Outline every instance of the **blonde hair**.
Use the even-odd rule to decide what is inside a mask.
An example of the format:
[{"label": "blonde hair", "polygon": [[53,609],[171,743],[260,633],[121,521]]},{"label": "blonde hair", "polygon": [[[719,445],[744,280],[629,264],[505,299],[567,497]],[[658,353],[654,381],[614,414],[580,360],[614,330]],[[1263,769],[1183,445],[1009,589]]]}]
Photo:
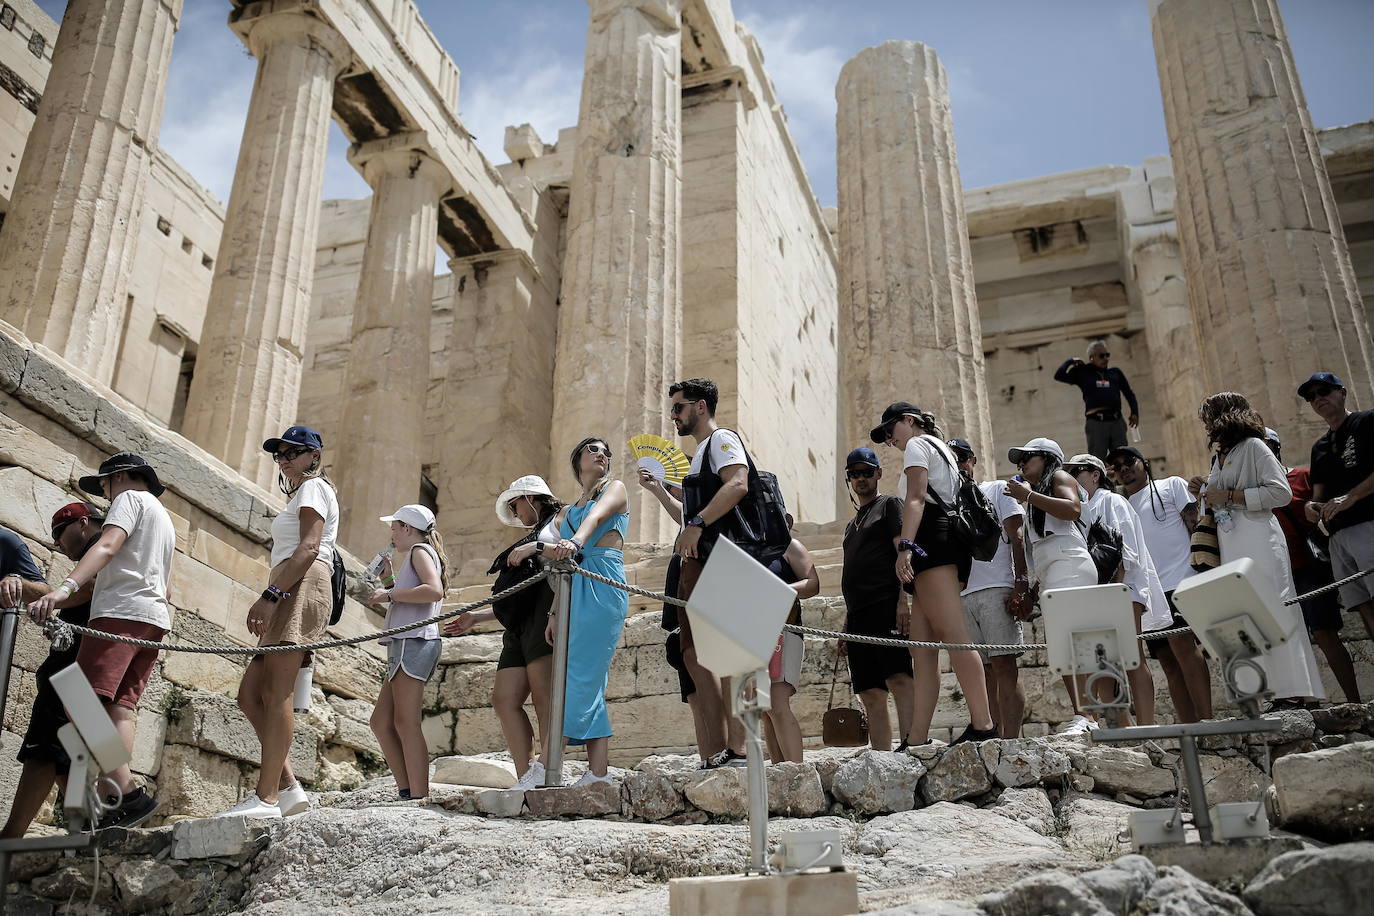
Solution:
[{"label": "blonde hair", "polygon": [[447,571],[448,560],[445,551],[441,534],[435,526],[422,535],[424,541],[433,548],[439,559],[440,565],[441,587],[446,592],[448,588]]}]

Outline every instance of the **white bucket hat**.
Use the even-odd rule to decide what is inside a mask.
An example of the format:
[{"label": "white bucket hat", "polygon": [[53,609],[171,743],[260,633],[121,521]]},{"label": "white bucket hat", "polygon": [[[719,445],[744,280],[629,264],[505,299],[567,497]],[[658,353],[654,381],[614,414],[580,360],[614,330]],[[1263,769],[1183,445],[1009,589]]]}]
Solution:
[{"label": "white bucket hat", "polygon": [[1064,461],[1064,454],[1059,444],[1050,438],[1038,437],[1030,440],[1023,446],[1018,448],[1014,447],[1008,450],[1008,461],[1013,464],[1018,464],[1026,454],[1047,453],[1056,457],[1062,465]]},{"label": "white bucket hat", "polygon": [[400,521],[423,533],[430,531],[435,523],[435,516],[425,505],[411,504],[398,508],[392,515],[380,517],[380,521],[388,524],[394,521]]},{"label": "white bucket hat", "polygon": [[546,482],[539,475],[526,475],[515,480],[496,500],[495,511],[498,518],[503,524],[512,527],[525,527],[509,506],[511,500],[520,496],[542,496],[553,499],[554,495]]}]

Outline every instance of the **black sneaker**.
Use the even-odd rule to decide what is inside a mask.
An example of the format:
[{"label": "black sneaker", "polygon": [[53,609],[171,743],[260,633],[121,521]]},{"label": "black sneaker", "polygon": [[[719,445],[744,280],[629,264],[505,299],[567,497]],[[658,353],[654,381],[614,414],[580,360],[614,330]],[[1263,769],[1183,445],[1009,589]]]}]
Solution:
[{"label": "black sneaker", "polygon": [[905,753],[911,746],[907,740],[903,739],[899,744],[895,750],[896,753]]},{"label": "black sneaker", "polygon": [[145,788],[140,787],[126,795],[119,806],[107,812],[99,821],[97,829],[101,830],[112,827],[133,828],[146,821],[159,808],[159,803],[147,793]]},{"label": "black sneaker", "polygon": [[999,733],[995,726],[985,730],[976,729],[970,724],[958,738],[951,743],[951,746],[962,742],[969,741],[979,742],[999,738]]},{"label": "black sneaker", "polygon": [[746,756],[738,753],[729,748],[727,748],[709,757],[703,764],[701,769],[713,769],[723,767],[744,767],[748,765]]}]

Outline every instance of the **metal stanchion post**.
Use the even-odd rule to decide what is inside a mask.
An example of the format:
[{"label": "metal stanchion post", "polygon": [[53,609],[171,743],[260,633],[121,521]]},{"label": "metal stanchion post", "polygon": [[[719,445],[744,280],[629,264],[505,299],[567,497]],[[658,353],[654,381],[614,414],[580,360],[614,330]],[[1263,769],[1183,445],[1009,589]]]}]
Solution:
[{"label": "metal stanchion post", "polygon": [[571,573],[559,572],[556,576],[555,590],[556,626],[551,691],[550,716],[547,731],[549,737],[544,787],[556,787],[562,784],[564,718],[570,617]]},{"label": "metal stanchion post", "polygon": [[[751,853],[750,867],[757,875],[769,874],[767,843],[768,799],[762,733],[762,711],[768,708],[768,700],[764,700],[769,683],[767,670],[762,670],[749,677],[739,678],[735,706],[742,710],[740,714],[746,726],[747,789],[750,813]],[[754,694],[753,700],[745,700],[746,693],[752,686]],[[760,695],[760,684],[765,694]]]},{"label": "metal stanchion post", "polygon": [[1208,843],[1213,840],[1212,829],[1204,785],[1197,753],[1196,738],[1188,733],[1180,737],[1180,748],[1194,826],[1198,832],[1201,842]]},{"label": "metal stanchion post", "polygon": [[3,719],[7,705],[7,696],[13,657],[19,609],[12,608],[0,613],[0,719]]}]

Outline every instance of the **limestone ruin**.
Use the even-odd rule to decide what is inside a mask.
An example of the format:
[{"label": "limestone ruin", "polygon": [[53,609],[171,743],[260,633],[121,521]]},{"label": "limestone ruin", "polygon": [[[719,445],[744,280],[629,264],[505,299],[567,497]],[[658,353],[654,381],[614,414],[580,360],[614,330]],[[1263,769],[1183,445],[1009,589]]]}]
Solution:
[{"label": "limestone ruin", "polygon": [[[591,0],[579,122],[546,139],[525,125],[507,129],[504,164],[485,159],[458,118],[459,71],[409,0],[230,0],[225,15],[258,67],[230,200],[218,202],[157,145],[167,67],[183,0],[70,0],[61,29],[30,0],[2,0],[0,29],[0,523],[21,535],[54,581],[71,568],[50,542],[48,518],[104,456],[132,448],[160,469],[177,529],[175,642],[252,644],[243,615],[265,580],[269,521],[281,503],[259,442],[295,421],[321,429],[345,516],[341,542],[364,557],[380,546],[374,519],[402,500],[433,505],[460,576],[450,604],[485,597],[488,559],[511,538],[493,517],[492,500],[516,474],[539,473],[569,492],[566,452],[582,435],[668,434],[665,385],[681,375],[709,375],[722,386],[721,423],[742,429],[760,465],[778,474],[825,586],[803,613],[817,627],[841,621],[839,536],[849,512],[837,465],[888,400],[911,396],[988,454],[1037,434],[1081,442],[1079,403],[1049,379],[1055,365],[1101,336],[1132,380],[1144,412],[1142,451],[1172,473],[1200,473],[1207,459],[1194,419],[1200,397],[1222,386],[1246,391],[1263,414],[1304,442],[1318,431],[1292,388],[1315,365],[1339,372],[1360,408],[1374,404],[1374,354],[1366,303],[1374,299],[1374,121],[1320,130],[1311,123],[1275,2],[1155,0],[1153,18],[1170,154],[978,189],[961,188],[945,72],[931,47],[890,41],[850,60],[838,83],[839,212],[817,204],[757,43],[724,0]],[[863,891],[871,909],[911,901],[911,869],[947,869],[939,893],[965,902],[981,891],[944,860],[925,862],[911,849],[944,836],[909,808],[968,801],[970,822],[1024,802],[1025,838],[989,854],[988,874],[1019,878],[1069,857],[1073,871],[1119,851],[1078,811],[1169,796],[1161,763],[1075,743],[1062,770],[1011,786],[993,760],[959,762],[960,789],[938,791],[920,760],[905,764],[905,808],[836,791],[820,752],[779,796],[807,799],[779,816],[840,814],[897,819],[846,827],[855,858],[878,874]],[[691,749],[692,731],[653,613],[632,617],[610,677],[613,764],[639,768],[601,812],[544,811],[462,790],[441,801],[455,816],[597,814],[695,826],[651,863],[619,865],[618,852],[661,836],[651,822],[620,825],[595,851],[559,824],[582,877],[608,876],[632,891],[625,912],[663,905],[663,880],[697,864],[728,873],[745,841],[737,820],[737,787],[703,786],[642,761]],[[141,704],[135,765],[172,819],[222,811],[254,784],[258,747],[233,704],[241,660],[166,653]],[[291,764],[332,806],[310,830],[337,837],[339,811],[354,807],[392,831],[413,812],[371,810],[381,754],[368,725],[385,652],[367,643],[320,653],[312,714],[298,726]],[[426,697],[425,730],[435,756],[472,755],[503,746],[488,702],[500,637],[484,634],[450,641]],[[10,798],[44,640],[22,624],[0,750],[0,797]],[[668,518],[631,486],[634,520],[625,558],[632,583],[661,588],[670,535]],[[1040,651],[1022,657],[1029,737],[1044,736],[1072,714]],[[1370,714],[1350,712],[1343,726],[1297,728],[1278,752],[1369,754]],[[367,201],[320,200],[330,119],[353,143],[348,157],[374,190]],[[833,646],[811,638],[794,709],[816,747]],[[279,866],[306,834],[273,837],[252,881],[262,905],[300,892]],[[204,876],[263,845],[256,833],[203,856],[186,847],[161,867]],[[128,902],[152,865],[133,864],[176,842],[169,827],[129,855],[106,898]],[[947,740],[967,719],[952,675],[945,671],[934,734]],[[55,861],[19,879],[37,900],[78,880]],[[1216,748],[1217,777],[1255,785],[1250,749]],[[1353,625],[1344,630],[1366,695],[1374,693],[1374,645]],[[352,600],[333,636],[371,632],[382,618]],[[902,186],[905,208],[892,212],[862,190],[866,181]],[[383,890],[358,880],[318,907]],[[518,881],[487,849],[488,882]],[[435,243],[448,255],[449,274],[433,275]],[[1157,668],[1161,721],[1172,712]]]}]

